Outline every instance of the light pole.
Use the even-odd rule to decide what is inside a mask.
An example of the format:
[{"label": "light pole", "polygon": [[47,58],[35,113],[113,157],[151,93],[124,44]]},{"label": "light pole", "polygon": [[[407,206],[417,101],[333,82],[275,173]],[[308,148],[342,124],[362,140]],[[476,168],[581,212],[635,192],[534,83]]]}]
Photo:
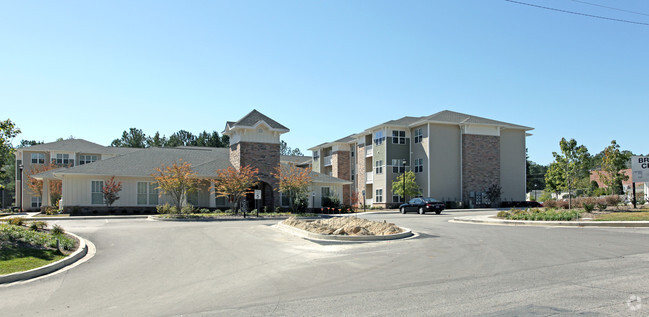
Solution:
[{"label": "light pole", "polygon": [[403,158],[402,163],[404,169],[403,176],[403,197],[402,195],[403,200],[402,203],[405,203],[406,191],[406,184],[405,186],[406,177],[405,172],[406,174],[406,169],[405,167],[407,162],[405,158],[404,160]]},{"label": "light pole", "polygon": [[23,171],[24,167],[23,164],[21,164],[19,165],[20,177],[20,182],[21,180],[20,189],[20,209],[22,213],[23,211],[23,185],[24,187]]}]

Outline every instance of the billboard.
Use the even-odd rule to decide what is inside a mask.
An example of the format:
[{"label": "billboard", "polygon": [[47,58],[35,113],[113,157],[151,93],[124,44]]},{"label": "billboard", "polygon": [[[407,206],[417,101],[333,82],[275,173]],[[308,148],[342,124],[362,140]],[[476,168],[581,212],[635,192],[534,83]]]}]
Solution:
[{"label": "billboard", "polygon": [[632,156],[632,165],[631,163],[632,171],[632,182],[649,182],[649,156]]}]

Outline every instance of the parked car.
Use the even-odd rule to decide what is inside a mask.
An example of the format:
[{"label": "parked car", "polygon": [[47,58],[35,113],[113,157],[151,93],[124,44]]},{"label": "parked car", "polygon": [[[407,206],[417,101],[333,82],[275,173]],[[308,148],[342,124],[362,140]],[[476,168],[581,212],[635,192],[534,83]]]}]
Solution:
[{"label": "parked car", "polygon": [[413,211],[417,212],[420,214],[433,211],[437,214],[440,214],[445,207],[445,203],[429,197],[420,197],[411,199],[408,203],[405,203],[399,206],[400,212],[405,214],[406,212]]}]

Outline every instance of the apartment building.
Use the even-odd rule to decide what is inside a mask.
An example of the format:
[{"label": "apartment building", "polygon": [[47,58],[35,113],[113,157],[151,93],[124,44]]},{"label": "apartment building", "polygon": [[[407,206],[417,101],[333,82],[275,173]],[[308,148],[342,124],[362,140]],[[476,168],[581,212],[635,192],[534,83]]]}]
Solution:
[{"label": "apartment building", "polygon": [[127,148],[107,147],[81,139],[68,139],[59,141],[20,148],[15,151],[16,163],[16,186],[15,190],[16,204],[27,209],[37,209],[44,205],[49,205],[49,195],[48,191],[50,179],[44,179],[43,194],[40,196],[30,191],[23,179],[26,179],[28,175],[35,173],[38,167],[43,165],[52,163],[61,167],[70,167],[79,166],[141,150],[137,148]]},{"label": "apartment building", "polygon": [[429,196],[440,200],[462,202],[469,206],[486,205],[486,189],[493,184],[501,186],[502,190],[501,200],[525,201],[526,166],[525,139],[532,128],[446,110],[428,116],[416,117],[406,117],[386,122],[332,142],[324,143],[311,148],[314,171],[353,182],[343,188],[344,203],[363,203],[373,206],[393,206],[403,202],[404,198],[392,193],[392,182],[406,171],[414,171],[421,196]]},{"label": "apartment building", "polygon": [[[102,189],[107,180],[114,176],[115,180],[122,183],[120,198],[113,206],[120,207],[124,210],[151,211],[158,205],[172,202],[171,198],[160,192],[152,175],[158,167],[176,162],[180,159],[191,164],[197,178],[205,180],[199,189],[187,195],[185,202],[201,208],[217,208],[226,209],[229,205],[224,197],[219,197],[211,188],[219,170],[231,167],[237,168],[248,165],[258,169],[258,182],[253,189],[261,191],[261,207],[289,206],[288,199],[279,192],[278,181],[273,175],[281,165],[291,165],[307,168],[311,166],[311,158],[305,157],[280,155],[280,136],[290,130],[258,111],[254,110],[236,122],[227,122],[223,134],[230,136],[230,148],[185,147],[167,148],[129,148],[107,147],[80,139],[71,139],[17,149],[16,154],[16,166],[22,166],[22,172],[18,171],[16,187],[17,205],[23,209],[37,210],[42,206],[49,206],[52,199],[48,190],[50,182],[61,182],[60,209],[87,212],[98,211],[104,204]],[[342,201],[343,186],[350,186],[350,181],[311,171],[310,198],[307,205],[312,208],[320,208],[324,197],[335,195]],[[23,180],[28,175],[43,182],[41,195],[30,191]],[[55,169],[33,174],[33,168],[51,163],[61,166]],[[247,198],[250,211],[255,207],[254,197],[251,192]]]}]

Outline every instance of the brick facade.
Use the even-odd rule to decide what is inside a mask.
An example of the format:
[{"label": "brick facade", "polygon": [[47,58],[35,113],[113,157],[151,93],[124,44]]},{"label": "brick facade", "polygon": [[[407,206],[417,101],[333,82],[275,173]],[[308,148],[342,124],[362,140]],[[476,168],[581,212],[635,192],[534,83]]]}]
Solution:
[{"label": "brick facade", "polygon": [[[350,151],[336,151],[332,153],[332,176],[345,180],[351,180]],[[351,195],[351,185],[343,185],[343,205],[351,205],[350,193]]]},{"label": "brick facade", "polygon": [[262,195],[263,197],[263,205],[273,208],[280,205],[280,196],[278,191],[279,187],[278,180],[270,174],[275,172],[280,163],[280,145],[276,144],[262,143],[240,142],[230,146],[230,160],[233,166],[238,169],[242,166],[249,165],[259,170],[258,176],[260,181],[266,183],[271,186],[264,186]]},{"label": "brick facade", "polygon": [[465,134],[462,137],[462,182],[463,196],[465,201],[472,201],[471,192],[480,193],[486,192],[487,188],[495,183],[500,185],[500,138],[497,136],[492,136]]}]

